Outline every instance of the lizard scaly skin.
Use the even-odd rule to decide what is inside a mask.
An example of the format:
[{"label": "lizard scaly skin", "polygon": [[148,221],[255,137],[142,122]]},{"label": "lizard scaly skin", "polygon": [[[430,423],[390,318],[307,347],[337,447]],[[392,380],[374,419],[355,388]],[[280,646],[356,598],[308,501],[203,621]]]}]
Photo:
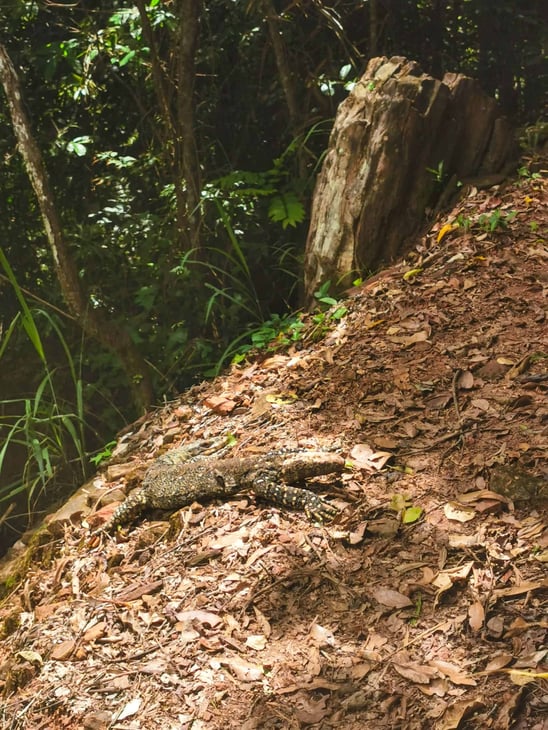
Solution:
[{"label": "lizard scaly skin", "polygon": [[334,507],[309,490],[289,485],[301,482],[308,478],[324,475],[341,473],[345,465],[344,457],[329,451],[276,451],[251,456],[224,458],[201,456],[188,459],[189,447],[183,447],[169,452],[155,461],[146,473],[141,487],[133,491],[115,511],[110,520],[99,530],[108,532],[120,525],[127,525],[134,521],[144,512],[151,509],[175,510],[200,500],[219,498],[225,499],[239,492],[250,492],[279,506],[304,511],[309,519],[319,521],[332,518],[338,513]]}]

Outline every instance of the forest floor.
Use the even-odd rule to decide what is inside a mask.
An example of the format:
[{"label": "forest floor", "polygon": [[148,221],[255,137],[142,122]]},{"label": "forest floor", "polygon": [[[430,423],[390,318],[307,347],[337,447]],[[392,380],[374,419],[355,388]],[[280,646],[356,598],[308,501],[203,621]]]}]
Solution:
[{"label": "forest floor", "polygon": [[[403,260],[372,277],[340,301],[347,311],[307,318],[299,342],[230,369],[224,376],[195,387],[123,432],[110,463],[48,524],[48,539],[36,552],[23,580],[1,604],[0,725],[4,728],[183,728],[220,730],[266,728],[487,729],[546,730],[548,699],[548,514],[546,457],[547,389],[546,305],[547,275],[545,180],[528,176],[495,189],[466,189],[455,208],[439,218]],[[96,507],[100,494],[117,501],[138,481],[153,458],[173,445],[228,432],[236,436],[235,456],[289,446],[339,448],[350,463],[339,484],[321,481],[320,490],[341,512],[331,524],[313,525],[302,514],[275,508],[245,493],[227,501],[185,507],[166,522],[150,514],[122,536],[90,540],[87,525],[97,525]]]}]

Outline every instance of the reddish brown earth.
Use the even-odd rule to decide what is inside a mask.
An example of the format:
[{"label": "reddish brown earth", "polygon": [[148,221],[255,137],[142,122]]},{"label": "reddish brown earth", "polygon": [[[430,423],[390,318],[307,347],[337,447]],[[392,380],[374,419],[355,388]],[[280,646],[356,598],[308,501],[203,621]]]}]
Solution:
[{"label": "reddish brown earth", "polygon": [[[346,316],[327,327],[308,318],[303,338],[293,347],[238,367],[141,420],[121,436],[113,460],[86,490],[94,504],[105,488],[132,486],[156,454],[176,444],[229,431],[238,438],[233,454],[257,453],[280,446],[338,446],[351,463],[340,484],[322,483],[318,488],[342,510],[333,524],[312,526],[302,514],[283,511],[243,495],[230,501],[185,507],[168,522],[145,519],[124,537],[89,541],[86,525],[100,521],[93,513],[84,523],[74,502],[50,522],[50,541],[37,553],[22,583],[1,604],[3,624],[0,723],[4,728],[212,728],[400,728],[540,730],[547,727],[548,678],[546,400],[546,305],[547,273],[545,181],[530,177],[503,187],[466,191],[455,209],[438,220],[406,258],[349,293]],[[459,214],[471,225],[445,232]]]}]

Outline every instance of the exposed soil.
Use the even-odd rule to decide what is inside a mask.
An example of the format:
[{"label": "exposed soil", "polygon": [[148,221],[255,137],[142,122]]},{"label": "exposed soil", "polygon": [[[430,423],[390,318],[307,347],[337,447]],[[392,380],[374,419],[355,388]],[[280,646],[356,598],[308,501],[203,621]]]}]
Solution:
[{"label": "exposed soil", "polygon": [[[501,188],[465,191],[457,208],[437,221],[406,258],[349,293],[341,320],[308,321],[302,339],[292,347],[238,367],[141,420],[121,436],[113,460],[79,496],[96,506],[100,495],[119,500],[120,490],[133,486],[154,457],[173,445],[230,431],[238,438],[232,454],[260,453],[280,446],[339,447],[351,463],[339,484],[323,481],[317,487],[342,511],[331,525],[311,525],[302,514],[280,510],[243,495],[226,503],[191,505],[171,517],[150,515],[123,536],[90,541],[88,528],[105,520],[114,503],[84,518],[76,500],[50,521],[47,541],[36,553],[23,582],[1,604],[3,624],[0,725],[6,728],[207,728],[213,730],[265,728],[538,729],[547,728],[548,528],[546,449],[547,401],[546,295],[547,273],[545,181],[530,177]],[[461,215],[461,227],[448,228]]]}]

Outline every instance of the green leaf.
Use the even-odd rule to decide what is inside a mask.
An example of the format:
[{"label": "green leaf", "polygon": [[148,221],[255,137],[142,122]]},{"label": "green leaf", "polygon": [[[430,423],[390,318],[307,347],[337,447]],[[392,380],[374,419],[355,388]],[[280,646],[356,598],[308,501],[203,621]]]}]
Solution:
[{"label": "green leaf", "polygon": [[274,197],[271,201],[268,212],[269,218],[275,222],[281,222],[284,229],[289,225],[293,227],[304,220],[305,214],[305,210],[303,205],[297,198],[293,192],[288,192]]},{"label": "green leaf", "polygon": [[349,74],[352,69],[352,68],[351,64],[344,64],[346,65],[342,66],[339,72],[339,76],[341,80],[345,80]]},{"label": "green leaf", "polygon": [[26,332],[30,340],[41,360],[45,363],[46,359],[40,335],[30,310],[28,306],[22,291],[18,284],[14,274],[2,249],[0,247],[0,264],[4,269],[9,280],[13,287],[22,311],[22,322]]},{"label": "green leaf", "polygon": [[422,508],[418,507],[411,507],[406,509],[403,515],[402,520],[403,524],[410,524],[415,522],[419,520],[423,513]]},{"label": "green leaf", "polygon": [[121,67],[125,66],[136,54],[136,50],[130,50],[129,52],[125,54],[121,60],[120,59],[119,66]]}]

